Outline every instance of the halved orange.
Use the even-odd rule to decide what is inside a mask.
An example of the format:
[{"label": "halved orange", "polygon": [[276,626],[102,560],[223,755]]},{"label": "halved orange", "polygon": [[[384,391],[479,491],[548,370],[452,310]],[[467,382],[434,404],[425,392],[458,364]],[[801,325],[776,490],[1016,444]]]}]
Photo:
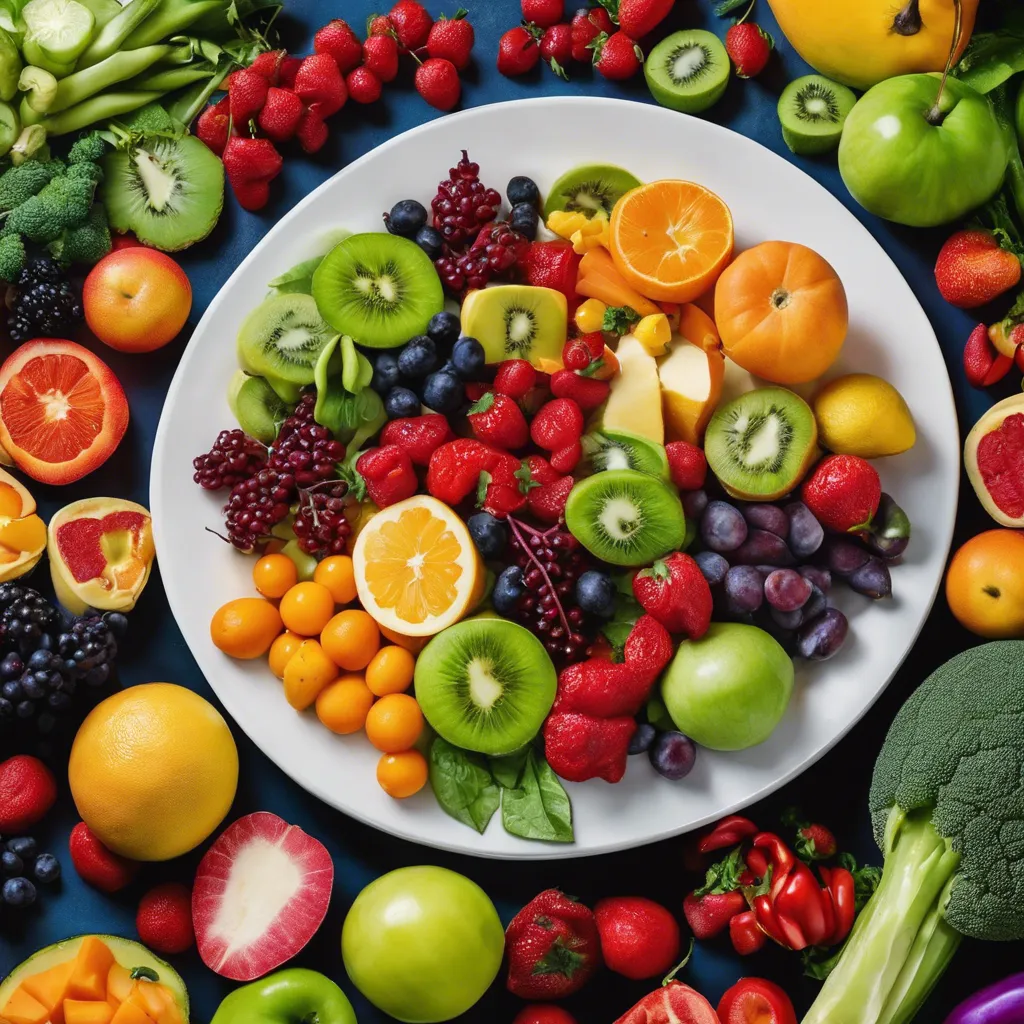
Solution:
[{"label": "halved orange", "polygon": [[616,268],[631,286],[650,299],[680,303],[691,302],[707,291],[715,282],[731,258],[734,244],[733,220],[729,208],[719,196],[697,183],[679,180],[660,180],[639,187],[629,192],[618,201],[612,213],[610,233],[611,254]]},{"label": "halved orange", "polygon": [[431,496],[417,496],[380,510],[359,534],[352,557],[358,595],[364,609],[383,627],[408,637],[432,636],[461,619],[477,604],[483,592],[486,571],[464,521],[446,505]]},{"label": "halved orange", "polygon": [[21,345],[0,367],[0,444],[11,455],[17,466],[34,479],[47,484],[66,484],[77,480],[99,467],[113,453],[126,431],[130,414],[124,392],[112,370],[91,351],[71,341],[40,339]]}]

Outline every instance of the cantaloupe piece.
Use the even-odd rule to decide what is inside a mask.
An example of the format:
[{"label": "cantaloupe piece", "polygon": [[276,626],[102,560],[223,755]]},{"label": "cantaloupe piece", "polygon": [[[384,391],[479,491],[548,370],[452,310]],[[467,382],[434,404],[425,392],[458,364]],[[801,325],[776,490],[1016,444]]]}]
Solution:
[{"label": "cantaloupe piece", "polygon": [[136,982],[128,1001],[137,1006],[153,1019],[158,1020],[161,1014],[174,1004],[173,996],[163,985],[146,980],[142,979]]},{"label": "cantaloupe piece", "polygon": [[655,303],[641,295],[638,291],[628,284],[616,268],[608,251],[602,248],[592,250],[582,257],[577,284],[577,292],[585,297],[598,299],[613,307],[629,306],[642,316],[659,314],[661,310]]},{"label": "cantaloupe piece", "polygon": [[18,987],[10,999],[0,1012],[0,1018],[13,1024],[47,1024],[50,1018],[50,1010],[22,988]]},{"label": "cantaloupe piece", "polygon": [[127,999],[131,993],[134,985],[128,969],[118,963],[114,963],[109,969],[106,986],[106,999],[115,1008]]},{"label": "cantaloupe piece", "polygon": [[63,1005],[65,1024],[110,1024],[115,1012],[115,1008],[105,1001],[83,1000],[73,1000],[69,999],[64,1001]]},{"label": "cantaloupe piece", "polygon": [[62,1005],[66,996],[75,961],[70,961],[26,978],[21,987],[27,993],[50,1010],[51,1024],[64,1024]]},{"label": "cantaloupe piece", "polygon": [[129,999],[121,1004],[116,1010],[110,1024],[155,1024],[152,1018],[142,1009]]},{"label": "cantaloupe piece", "polygon": [[84,939],[73,964],[73,968],[66,995],[67,999],[76,1000],[106,1001],[107,985],[109,973],[115,962],[114,955],[107,945],[94,935]]},{"label": "cantaloupe piece", "polygon": [[184,1019],[176,1003],[172,1000],[168,1005],[156,1018],[156,1024],[185,1024]]}]

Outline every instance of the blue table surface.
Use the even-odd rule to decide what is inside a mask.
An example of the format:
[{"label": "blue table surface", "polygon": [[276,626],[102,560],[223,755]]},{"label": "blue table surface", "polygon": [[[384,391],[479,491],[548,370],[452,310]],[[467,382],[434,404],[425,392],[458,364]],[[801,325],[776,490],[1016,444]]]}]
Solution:
[{"label": "blue table surface", "polygon": [[[341,925],[352,899],[377,875],[407,864],[440,864],[467,874],[485,888],[506,921],[542,888],[561,887],[589,903],[607,895],[632,894],[654,897],[681,915],[681,900],[694,883],[681,864],[682,841],[677,839],[605,857],[545,863],[496,862],[449,855],[381,834],[325,806],[293,783],[236,728],[242,777],[229,821],[256,810],[271,810],[325,842],[337,867],[334,893],[326,923],[294,963],[320,970],[337,980],[353,1000],[360,1024],[380,1024],[390,1019],[368,1004],[344,975],[339,948]],[[794,158],[782,144],[775,103],[786,82],[808,70],[779,31],[765,0],[759,0],[756,20],[774,35],[778,52],[760,78],[749,83],[733,79],[723,100],[706,116],[785,155],[835,194],[869,228],[905,275],[929,316],[946,356],[964,434],[990,402],[1017,389],[1019,377],[1012,373],[998,394],[973,392],[963,377],[962,346],[977,317],[950,308],[937,293],[931,268],[946,232],[904,229],[869,216],[854,203],[841,182],[833,158]],[[245,213],[229,198],[221,221],[210,239],[181,256],[194,290],[193,325],[232,271],[266,232],[306,194],[346,164],[390,138],[438,115],[417,96],[407,67],[377,105],[362,108],[351,103],[333,120],[331,140],[315,159],[289,153],[269,207],[257,215]],[[955,623],[941,596],[915,648],[877,705],[815,768],[748,813],[770,828],[783,807],[796,803],[834,828],[841,846],[865,860],[881,863],[870,836],[866,801],[873,762],[893,716],[912,689],[937,665],[978,641]],[[62,858],[64,878],[28,915],[0,919],[0,977],[38,948],[76,933],[105,932],[133,936],[136,903],[144,888],[164,880],[190,881],[202,849],[179,861],[149,867],[135,886],[110,898],[83,884],[70,865],[66,839],[77,819],[63,780],[60,804],[37,831],[42,844]],[[79,484],[60,489],[36,488],[45,517],[71,499],[108,493],[147,503],[151,451],[164,397],[187,338],[187,334],[158,353],[137,357],[102,351],[128,391],[133,423],[115,458]],[[476,29],[475,62],[464,77],[464,106],[550,94],[613,96],[651,102],[641,75],[631,83],[609,83],[584,68],[564,83],[542,66],[521,80],[504,79],[494,65],[498,37],[520,19],[518,0],[462,0]],[[134,615],[119,663],[123,685],[166,679],[190,687],[217,703],[169,612],[157,569]],[[734,956],[726,940],[699,944],[683,978],[714,1002],[742,975],[762,975],[783,984],[802,1013],[813,998],[818,984],[801,977],[799,957],[772,947],[746,961]],[[978,988],[1022,967],[1024,944],[988,944],[966,941],[918,1021],[938,1024],[958,1001]],[[312,31],[331,16],[342,16],[358,27],[377,5],[371,0],[326,4],[313,0],[290,0],[280,26],[284,43],[295,53],[310,52]],[[567,1005],[583,1024],[605,1024],[624,1012],[654,985],[629,981],[605,971]],[[206,1024],[231,985],[208,971],[194,952],[172,959],[189,985],[195,1024]],[[486,997],[460,1022],[510,1022],[521,1004],[506,993],[500,977]],[[679,0],[670,22],[671,28],[701,26],[723,34],[727,24],[713,16],[711,0]],[[964,479],[956,544],[991,525]],[[530,146],[529,138],[509,139],[509,168],[514,170],[516,149]],[[621,159],[610,136],[608,158]],[[433,15],[441,13],[435,0],[427,0]],[[435,182],[423,181],[428,196]]]}]

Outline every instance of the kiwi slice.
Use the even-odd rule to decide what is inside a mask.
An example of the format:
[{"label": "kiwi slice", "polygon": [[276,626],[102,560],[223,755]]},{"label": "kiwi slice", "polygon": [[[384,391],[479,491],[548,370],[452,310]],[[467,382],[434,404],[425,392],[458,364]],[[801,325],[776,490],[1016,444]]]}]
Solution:
[{"label": "kiwi slice", "polygon": [[499,363],[505,360],[519,358],[528,360],[538,369],[545,369],[544,362],[553,362],[559,365],[567,331],[568,314],[566,298],[562,293],[548,288],[529,286],[503,285],[472,291],[465,300],[461,312],[461,326],[463,335],[476,338],[485,349],[487,363]]},{"label": "kiwi slice", "polygon": [[443,287],[430,259],[418,245],[402,237],[385,233],[365,233],[351,236],[333,248],[313,274],[312,293],[322,316],[339,334],[346,335],[362,346],[373,348],[392,348],[403,344],[416,335],[424,334],[431,318],[444,308]]},{"label": "kiwi slice", "polygon": [[819,75],[807,75],[792,81],[782,92],[777,106],[784,140],[792,152],[802,155],[821,154],[838,148],[846,119],[856,102],[856,96],[848,87]]},{"label": "kiwi slice", "polygon": [[537,735],[553,703],[558,681],[552,662],[540,641],[524,627],[505,619],[485,616],[462,621],[434,636],[417,658],[415,674],[415,694],[424,715],[437,734],[457,747],[493,756],[502,756],[519,750]]},{"label": "kiwi slice", "polygon": [[611,470],[630,469],[649,474],[666,481],[671,477],[665,448],[647,438],[624,431],[612,430],[593,431],[583,437],[582,442],[585,460],[583,466],[585,475]]},{"label": "kiwi slice", "polygon": [[238,369],[229,384],[228,403],[240,427],[247,435],[268,445],[276,439],[279,425],[288,415],[288,408],[265,378],[249,375]]},{"label": "kiwi slice", "polygon": [[548,193],[543,210],[545,221],[554,211],[580,212],[591,218],[599,214],[609,217],[617,201],[627,192],[640,186],[642,182],[629,172],[616,166],[600,164],[588,164],[572,169],[557,180]]},{"label": "kiwi slice", "polygon": [[134,232],[140,242],[168,252],[181,250],[207,237],[219,219],[223,206],[225,176],[223,162],[202,142],[192,135],[179,138],[151,137],[128,150],[117,150],[104,158],[106,183],[102,191],[111,229],[121,233]]},{"label": "kiwi slice", "polygon": [[705,438],[705,453],[710,467],[726,490],[733,496],[753,500],[775,500],[788,494],[796,487],[817,455],[817,426],[811,407],[796,394],[786,389],[771,387],[748,392],[718,408],[708,426]]},{"label": "kiwi slice", "polygon": [[645,77],[652,96],[659,104],[678,111],[694,114],[708,109],[721,98],[729,82],[731,65],[726,49],[720,39],[711,32],[698,29],[688,29],[671,34],[654,47],[644,64]]},{"label": "kiwi slice", "polygon": [[334,337],[333,331],[323,320],[312,297],[299,294],[284,294],[270,297],[249,314],[241,328],[237,339],[238,355],[242,369],[253,375],[269,377],[274,390],[281,394],[276,381],[299,386],[313,383],[315,366],[322,350]]},{"label": "kiwi slice", "polygon": [[676,490],[653,476],[630,469],[608,471],[587,478],[572,488],[565,509],[566,524],[570,532],[596,557],[611,564],[631,567],[647,565],[658,558],[681,547],[686,533],[685,516]]}]

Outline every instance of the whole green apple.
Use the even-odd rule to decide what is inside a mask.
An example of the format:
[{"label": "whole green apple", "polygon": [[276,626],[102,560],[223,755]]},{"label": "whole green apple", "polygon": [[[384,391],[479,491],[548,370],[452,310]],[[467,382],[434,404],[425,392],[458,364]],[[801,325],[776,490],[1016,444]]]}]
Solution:
[{"label": "whole green apple", "polygon": [[350,979],[369,1001],[389,1015],[408,1024],[433,1024],[449,1020],[469,1010],[484,994],[500,970],[504,947],[504,931],[493,903],[478,885],[456,872],[430,865],[397,869],[372,882],[357,896],[344,922],[341,941],[344,964]]},{"label": "whole green apple", "polygon": [[794,684],[793,662],[782,647],[769,634],[754,626],[734,623],[714,623],[700,640],[682,642],[663,679],[662,696],[676,727],[700,745],[717,750],[740,750],[759,744],[770,736],[787,710]]},{"label": "whole green apple", "polygon": [[892,221],[911,226],[934,226],[960,218],[992,197],[1002,184],[1008,161],[1006,142],[989,100],[955,78],[948,78],[940,97],[940,77],[918,74],[895,77],[873,86],[856,104],[846,120],[839,151],[839,167],[844,181],[854,198],[867,210]]}]

